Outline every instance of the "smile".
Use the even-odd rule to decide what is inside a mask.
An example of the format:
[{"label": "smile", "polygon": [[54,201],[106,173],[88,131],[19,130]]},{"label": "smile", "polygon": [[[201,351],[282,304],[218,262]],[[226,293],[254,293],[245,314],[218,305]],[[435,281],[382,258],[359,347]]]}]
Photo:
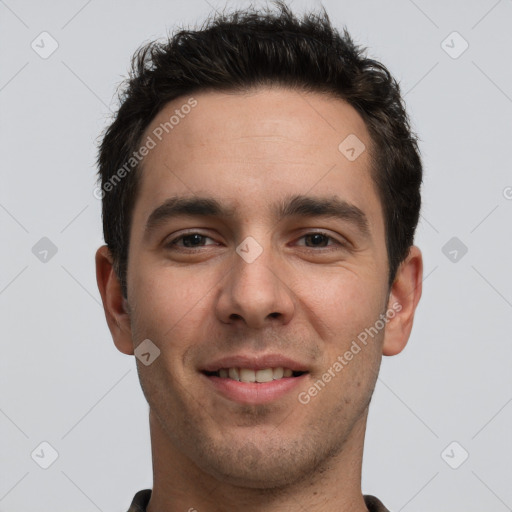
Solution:
[{"label": "smile", "polygon": [[259,370],[255,370],[248,368],[242,368],[232,367],[230,368],[222,368],[217,371],[210,372],[206,371],[204,373],[208,376],[214,376],[226,379],[230,379],[241,382],[250,383],[265,383],[291,377],[297,377],[306,372],[294,371],[288,368],[279,367],[273,368],[268,368]]}]

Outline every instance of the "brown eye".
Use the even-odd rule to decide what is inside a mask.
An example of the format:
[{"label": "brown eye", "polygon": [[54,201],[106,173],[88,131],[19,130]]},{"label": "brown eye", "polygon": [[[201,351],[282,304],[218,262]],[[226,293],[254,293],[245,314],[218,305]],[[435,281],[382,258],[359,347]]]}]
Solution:
[{"label": "brown eye", "polygon": [[[205,246],[201,242],[207,239],[213,240],[212,239],[200,233],[194,232],[181,235],[171,240],[165,247],[171,249],[176,247],[188,249],[192,249],[201,247]],[[179,245],[179,241],[183,241],[183,245]]]},{"label": "brown eye", "polygon": [[304,236],[305,240],[310,240],[313,247],[325,247],[328,243],[330,238],[332,241],[332,237],[330,237],[322,233],[312,233]]},{"label": "brown eye", "polygon": [[[334,238],[326,233],[322,232],[312,232],[304,235],[300,238],[306,240],[306,245],[305,245],[308,249],[312,249],[319,248],[319,249],[326,248],[330,246],[335,246],[344,247],[344,244]],[[329,241],[334,242],[329,245]]]}]

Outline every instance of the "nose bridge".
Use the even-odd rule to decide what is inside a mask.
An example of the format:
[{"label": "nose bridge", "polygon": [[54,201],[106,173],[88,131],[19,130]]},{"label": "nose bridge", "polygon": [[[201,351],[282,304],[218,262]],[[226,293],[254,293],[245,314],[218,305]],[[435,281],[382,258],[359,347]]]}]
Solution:
[{"label": "nose bridge", "polygon": [[279,259],[273,248],[271,233],[262,229],[256,233],[245,237],[236,248],[232,270],[228,277],[229,283],[224,290],[222,301],[222,314],[224,321],[231,322],[235,319],[243,319],[249,325],[253,327],[261,327],[270,319],[278,317],[284,322],[288,322],[293,309],[293,303],[289,290],[285,284],[285,276],[278,275],[283,267],[279,263]]},{"label": "nose bridge", "polygon": [[[272,241],[267,235],[262,234],[258,237],[261,243],[252,236],[248,236],[237,246],[236,251],[238,257],[235,261],[234,270],[237,275],[238,284],[253,286],[258,283],[263,287],[274,288],[275,271],[275,255],[273,254]],[[258,288],[257,286],[254,291],[256,292]],[[268,293],[269,289],[264,292]]]}]

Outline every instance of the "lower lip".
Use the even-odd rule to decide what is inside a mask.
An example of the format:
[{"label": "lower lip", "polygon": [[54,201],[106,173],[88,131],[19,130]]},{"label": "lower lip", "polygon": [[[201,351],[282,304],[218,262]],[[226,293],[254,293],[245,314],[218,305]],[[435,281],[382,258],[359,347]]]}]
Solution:
[{"label": "lower lip", "polygon": [[263,383],[254,383],[242,382],[227,378],[222,378],[215,376],[208,376],[202,374],[214,388],[218,392],[225,397],[233,401],[245,404],[265,404],[275,401],[289,393],[301,385],[308,374],[306,373],[296,377],[287,377]]}]

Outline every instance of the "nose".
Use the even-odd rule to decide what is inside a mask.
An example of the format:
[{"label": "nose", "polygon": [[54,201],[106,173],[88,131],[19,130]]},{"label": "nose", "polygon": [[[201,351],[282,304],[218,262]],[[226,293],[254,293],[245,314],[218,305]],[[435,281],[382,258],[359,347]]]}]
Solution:
[{"label": "nose", "polygon": [[247,245],[241,244],[233,257],[233,266],[226,276],[216,305],[218,318],[224,323],[228,324],[243,325],[247,328],[262,329],[269,325],[277,323],[284,325],[291,321],[294,310],[293,292],[288,282],[285,263],[278,261],[278,255],[273,254],[270,244],[266,244],[264,249],[252,239]]}]

